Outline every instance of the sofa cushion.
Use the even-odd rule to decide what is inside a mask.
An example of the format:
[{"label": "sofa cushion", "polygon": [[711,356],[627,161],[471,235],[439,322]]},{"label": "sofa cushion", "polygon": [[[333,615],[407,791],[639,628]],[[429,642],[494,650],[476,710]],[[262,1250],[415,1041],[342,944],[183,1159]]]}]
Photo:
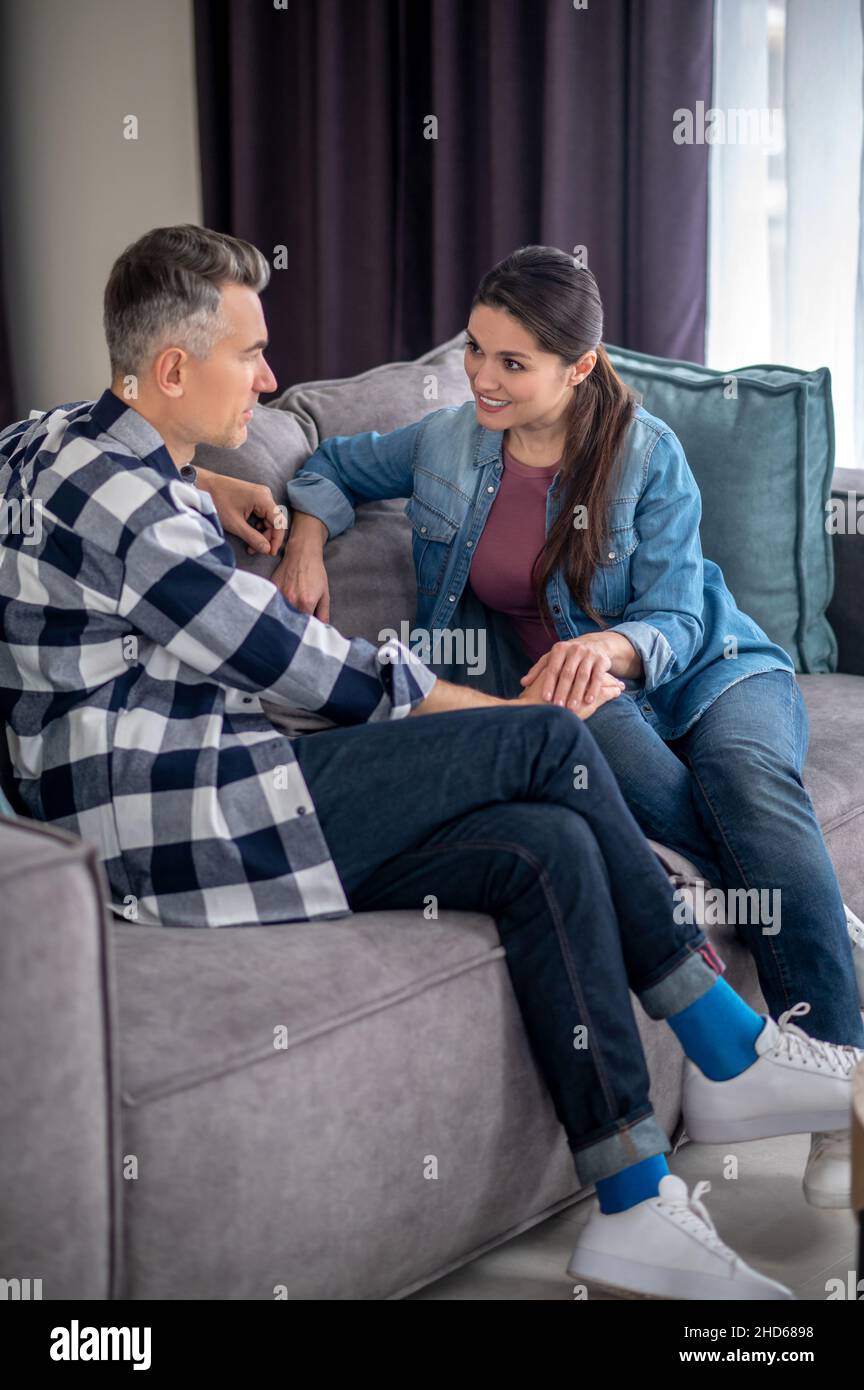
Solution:
[{"label": "sofa cushion", "polygon": [[[317,438],[305,429],[302,421],[288,412],[280,412],[260,405],[255,408],[247,429],[247,438],[241,446],[233,449],[202,444],[198,446],[192,461],[195,466],[252,483],[268,485],[277,503],[285,503],[285,486],[317,445]],[[230,534],[228,538],[240,568],[269,577],[278,562],[275,557],[247,554],[245,542]]]},{"label": "sofa cushion", "polygon": [[413,361],[386,363],[354,377],[302,383],[289,388],[270,403],[276,409],[293,412],[307,433],[316,432],[316,442],[332,436],[376,430],[382,433],[413,422],[444,406],[462,404],[472,396],[464,370],[463,335],[461,333]]},{"label": "sofa cushion", "polygon": [[846,902],[860,916],[864,917],[864,759],[864,677],[844,674],[798,676],[810,719],[810,741],[802,779],[809,793]]},{"label": "sofa cushion", "polygon": [[[114,937],[118,986],[125,1149],[140,1156],[139,1180],[126,1184],[127,1293],[129,1298],[220,1298],[272,1300],[274,1286],[286,1285],[288,1298],[387,1298],[409,1292],[572,1202],[580,1189],[565,1138],[526,1037],[495,924],[484,914],[444,911],[433,923],[410,911],[360,913],[348,922],[202,931],[116,924]],[[636,1016],[652,1079],[652,1101],[660,1122],[670,1133],[678,1117],[682,1053],[666,1024],[648,1018],[637,1004]],[[733,981],[755,999],[750,956],[731,939],[722,949]]]},{"label": "sofa cushion", "polygon": [[836,670],[838,645],[825,615],[834,582],[832,543],[825,517],[835,462],[830,376],[827,367],[807,372],[779,366],[757,366],[721,371],[608,346],[611,361],[623,379],[641,394],[645,408],[668,424],[680,439],[703,496],[701,535],[704,554],[720,566],[739,606],[791,655],[798,671],[815,673]]},{"label": "sofa cushion", "polygon": [[0,1269],[4,1278],[40,1279],[43,1300],[104,1299],[117,1297],[121,1233],[121,1168],[110,937],[102,904],[108,891],[93,848],[59,830],[22,819],[0,820],[0,1017],[3,1031],[0,1052]]}]

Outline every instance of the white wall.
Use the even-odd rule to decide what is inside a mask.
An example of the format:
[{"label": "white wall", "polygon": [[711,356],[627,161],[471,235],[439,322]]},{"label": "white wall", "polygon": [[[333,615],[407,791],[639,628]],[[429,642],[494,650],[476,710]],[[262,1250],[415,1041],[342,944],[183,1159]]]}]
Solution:
[{"label": "white wall", "polygon": [[[109,364],[101,323],[103,287],[114,259],[126,245],[154,226],[202,220],[198,158],[191,0],[0,0],[0,189],[6,306],[19,415],[67,401],[96,398],[109,383]],[[138,140],[124,139],[124,116],[138,116]]]}]

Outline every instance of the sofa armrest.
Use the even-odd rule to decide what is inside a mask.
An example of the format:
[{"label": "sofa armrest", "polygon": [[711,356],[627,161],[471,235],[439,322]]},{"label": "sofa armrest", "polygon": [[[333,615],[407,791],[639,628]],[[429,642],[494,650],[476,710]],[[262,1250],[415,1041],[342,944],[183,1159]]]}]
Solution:
[{"label": "sofa armrest", "polygon": [[119,1091],[115,1066],[116,1036],[110,930],[103,905],[108,894],[94,849],[74,837],[37,822],[0,816],[0,1276],[7,1281],[6,1297],[57,1299],[106,1299],[118,1296],[120,1233]]},{"label": "sofa armrest", "polygon": [[838,639],[838,670],[843,673],[864,675],[864,470],[838,470],[834,474],[831,496],[843,503],[837,531],[832,537],[835,572],[835,582],[833,596],[826,615]]}]

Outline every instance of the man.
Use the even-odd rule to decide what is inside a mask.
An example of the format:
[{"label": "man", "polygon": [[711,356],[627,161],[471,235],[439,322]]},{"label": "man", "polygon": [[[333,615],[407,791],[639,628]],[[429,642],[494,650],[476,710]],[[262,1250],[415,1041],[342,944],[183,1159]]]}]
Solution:
[{"label": "man", "polygon": [[[263,356],[268,340],[259,295],[269,279],[268,263],[250,244],[191,225],[153,230],[121,254],[106,285],[104,318],[113,382],[97,401],[64,406],[0,433],[0,491],[10,515],[34,509],[40,526],[7,533],[0,563],[0,703],[20,794],[33,816],[62,826],[98,844],[115,903],[134,921],[187,927],[238,926],[341,917],[354,910],[438,904],[492,913],[498,924],[519,1005],[583,1181],[597,1181],[608,1205],[592,1226],[591,1252],[614,1249],[625,1287],[639,1288],[646,1264],[637,1246],[656,1234],[653,1275],[675,1296],[693,1296],[692,1259],[702,1272],[701,1297],[734,1287],[734,1297],[788,1296],[729,1252],[661,1156],[670,1146],[650,1107],[648,1075],[629,995],[632,986],[654,1018],[687,1014],[686,1051],[704,1066],[705,1097],[723,1091],[725,1122],[767,1111],[780,1134],[805,1107],[837,1127],[848,1114],[848,1059],[842,1049],[816,1069],[804,1034],[797,1063],[782,1055],[783,1029],[753,1013],[718,976],[721,964],[696,926],[674,923],[672,890],[583,722],[571,710],[543,705],[543,675],[516,700],[506,701],[442,681],[396,640],[378,649],[290,606],[273,583],[237,570],[219,518],[249,538],[252,511],[264,519],[266,548],[279,550],[279,513],[261,490],[194,473],[196,445],[240,446],[259,394],[277,386]],[[263,714],[262,698],[281,709],[315,711],[340,727],[292,741]],[[622,687],[609,679],[584,717]],[[588,1047],[574,1051],[575,1031],[587,1029]],[[769,1084],[782,1063],[783,1088]]]}]

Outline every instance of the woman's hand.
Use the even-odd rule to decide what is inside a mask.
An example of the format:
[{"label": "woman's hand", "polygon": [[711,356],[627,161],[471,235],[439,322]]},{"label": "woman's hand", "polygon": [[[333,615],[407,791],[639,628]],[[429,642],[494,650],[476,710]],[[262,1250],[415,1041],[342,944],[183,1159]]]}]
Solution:
[{"label": "woman's hand", "polygon": [[[218,474],[205,469],[197,469],[197,485],[211,495],[224,530],[247,542],[247,553],[277,555],[286,536],[287,522],[286,508],[277,506],[269,487]],[[249,520],[253,515],[262,523],[259,529],[250,524]]]},{"label": "woman's hand", "polygon": [[[577,700],[571,697],[565,704],[579,718],[584,720],[610,700],[618,697],[624,689],[624,683],[607,673],[602,676],[595,695],[590,702]],[[545,697],[546,675],[545,669],[540,669],[519,697],[509,703],[513,704],[526,703],[549,704]],[[530,674],[522,679],[523,683],[530,678]]]},{"label": "woman's hand", "polygon": [[[541,700],[577,709],[597,707],[601,690],[612,681],[617,686],[619,693],[626,687],[611,671],[617,655],[617,643],[614,647],[605,634],[586,634],[580,637],[558,642],[535,663],[521,679],[522,684],[532,688],[539,686]],[[630,643],[619,635],[631,657],[638,657]]]}]

